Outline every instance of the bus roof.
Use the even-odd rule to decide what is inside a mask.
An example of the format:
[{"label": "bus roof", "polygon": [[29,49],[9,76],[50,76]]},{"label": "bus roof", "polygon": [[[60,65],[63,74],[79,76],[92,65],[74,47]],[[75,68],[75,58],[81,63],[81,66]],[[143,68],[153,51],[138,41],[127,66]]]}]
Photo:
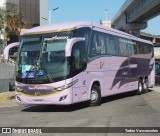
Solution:
[{"label": "bus roof", "polygon": [[45,33],[58,32],[73,30],[78,29],[76,28],[87,27],[93,27],[99,29],[99,31],[103,30],[106,31],[111,34],[122,37],[127,38],[138,41],[150,44],[152,44],[152,42],[142,39],[139,38],[135,36],[129,34],[112,28],[97,24],[91,22],[87,22],[83,21],[84,22],[68,22],[55,24],[51,24],[35,27],[30,29],[24,33],[24,35],[37,34]]}]

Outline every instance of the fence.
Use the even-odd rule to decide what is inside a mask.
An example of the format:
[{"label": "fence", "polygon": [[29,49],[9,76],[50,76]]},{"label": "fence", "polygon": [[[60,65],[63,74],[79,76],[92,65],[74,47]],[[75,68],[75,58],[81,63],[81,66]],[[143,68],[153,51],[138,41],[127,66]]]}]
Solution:
[{"label": "fence", "polygon": [[4,92],[6,91],[13,90],[14,84],[15,86],[14,80],[15,82],[15,65],[13,64],[0,64],[0,92]]}]

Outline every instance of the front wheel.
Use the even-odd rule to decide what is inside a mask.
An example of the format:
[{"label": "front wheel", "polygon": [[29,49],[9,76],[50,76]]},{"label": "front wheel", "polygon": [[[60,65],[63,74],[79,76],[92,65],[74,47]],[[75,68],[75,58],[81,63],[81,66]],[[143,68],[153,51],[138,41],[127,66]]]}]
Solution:
[{"label": "front wheel", "polygon": [[95,84],[94,84],[91,90],[91,96],[90,105],[92,106],[96,106],[100,105],[101,100],[101,96],[100,87]]},{"label": "front wheel", "polygon": [[139,80],[138,84],[138,88],[137,93],[139,95],[141,95],[143,91],[143,84],[142,80]]}]

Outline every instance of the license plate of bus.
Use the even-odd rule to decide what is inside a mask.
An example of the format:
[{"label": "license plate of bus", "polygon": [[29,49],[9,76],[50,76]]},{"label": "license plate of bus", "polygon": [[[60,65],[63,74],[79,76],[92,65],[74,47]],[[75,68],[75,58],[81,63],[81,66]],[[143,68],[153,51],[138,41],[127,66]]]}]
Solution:
[{"label": "license plate of bus", "polygon": [[34,98],[33,103],[38,104],[43,104],[44,102],[44,100],[42,99],[35,99]]}]

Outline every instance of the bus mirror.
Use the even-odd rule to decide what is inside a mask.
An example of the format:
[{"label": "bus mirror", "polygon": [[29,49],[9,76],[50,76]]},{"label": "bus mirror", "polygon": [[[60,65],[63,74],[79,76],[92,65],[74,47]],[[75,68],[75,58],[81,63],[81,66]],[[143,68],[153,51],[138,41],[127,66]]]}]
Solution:
[{"label": "bus mirror", "polygon": [[67,39],[67,43],[65,49],[65,55],[66,57],[70,57],[71,55],[72,49],[75,43],[80,41],[84,41],[86,39],[84,38],[70,38],[72,39]]},{"label": "bus mirror", "polygon": [[15,47],[19,47],[20,42],[19,44],[19,42],[14,42],[16,43],[12,43],[6,46],[3,52],[3,61],[6,62],[8,61],[9,57],[9,51],[10,49]]},{"label": "bus mirror", "polygon": [[44,48],[43,51],[46,52],[47,50],[47,42],[45,40],[44,44]]}]

